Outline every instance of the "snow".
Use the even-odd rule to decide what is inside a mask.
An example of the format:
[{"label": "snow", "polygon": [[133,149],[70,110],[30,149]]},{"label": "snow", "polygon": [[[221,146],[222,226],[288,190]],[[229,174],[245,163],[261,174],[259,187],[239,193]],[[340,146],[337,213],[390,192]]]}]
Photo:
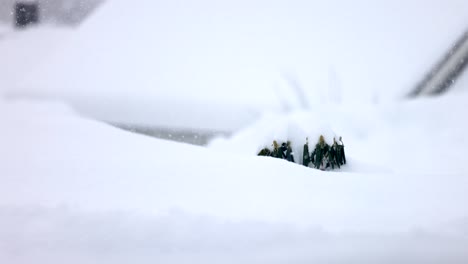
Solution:
[{"label": "snow", "polygon": [[[88,116],[115,123],[135,123],[139,125],[207,129],[227,131],[237,130],[251,123],[266,109],[275,110],[285,107],[297,109],[299,104],[291,86],[291,79],[303,89],[301,98],[310,105],[331,101],[350,102],[390,101],[400,98],[414,86],[466,28],[466,2],[457,0],[429,2],[420,0],[398,2],[360,0],[349,4],[338,0],[312,4],[307,1],[231,1],[220,4],[212,0],[169,2],[144,0],[132,5],[123,0],[112,0],[100,7],[75,33],[72,41],[46,63],[19,82],[8,82],[9,94],[63,99]],[[226,105],[226,113],[217,113],[220,105]]]},{"label": "snow", "polygon": [[0,25],[0,95],[8,94],[13,95],[17,90],[17,85],[28,76],[32,71],[48,66],[50,56],[56,53],[60,53],[62,45],[67,42],[72,31],[63,28],[50,26],[38,27],[33,27],[23,30],[15,30],[10,26],[4,26]]},{"label": "snow", "polygon": [[256,155],[260,149],[271,146],[274,139],[280,142],[291,141],[296,161],[302,161],[303,145],[309,137],[309,149],[311,152],[318,141],[319,135],[323,134],[330,145],[333,141],[333,137],[343,136],[346,153],[357,159],[354,161],[365,165],[351,170],[359,172],[361,168],[374,168],[380,171],[391,171],[397,173],[456,173],[464,170],[464,165],[466,158],[456,149],[464,149],[468,144],[465,139],[468,127],[461,121],[466,110],[465,103],[467,99],[466,92],[461,92],[439,98],[425,98],[414,101],[408,101],[374,105],[359,105],[331,104],[318,106],[310,111],[285,114],[270,113],[254,124],[240,131],[229,138],[216,138],[210,144],[211,149],[224,150],[250,156]]},{"label": "snow", "polygon": [[[368,1],[313,3],[303,1],[233,1],[220,4],[213,0],[167,2],[143,0],[131,7],[125,0],[113,0],[98,9],[88,21],[75,31],[46,27],[17,31],[3,26],[0,33],[0,263],[387,263],[466,263],[468,238],[468,173],[464,151],[468,146],[468,125],[463,122],[468,98],[464,77],[458,81],[454,91],[445,96],[403,102],[394,100],[407,92],[466,28],[466,8],[465,1],[419,1],[400,2]],[[333,136],[343,136],[348,164],[339,170],[324,172],[276,159],[256,156],[257,151],[275,139],[292,141],[297,161],[301,159],[303,142],[308,136],[311,149],[319,134],[324,134],[329,142]],[[160,140],[119,130],[95,119],[118,123],[155,125],[163,127],[236,131],[232,137],[216,139],[206,148]]]},{"label": "snow", "polygon": [[12,30],[12,29],[11,25],[5,24],[7,23],[0,22],[0,33],[3,34]]},{"label": "snow", "polygon": [[210,143],[210,147],[221,150],[225,149],[229,151],[233,151],[247,155],[256,155],[262,149],[266,147],[272,150],[272,143],[275,139],[280,145],[284,142],[291,141],[291,146],[297,163],[302,163],[303,144],[306,142],[306,138],[309,138],[309,146],[312,151],[320,135],[324,135],[326,142],[332,143],[334,138],[340,138],[336,133],[324,119],[323,113],[311,116],[308,111],[304,113],[284,114],[267,114],[253,125],[240,132],[235,133],[234,137],[226,141],[223,137],[215,139]]},{"label": "snow", "polygon": [[[349,165],[342,171],[324,172],[268,157],[257,157],[252,153],[204,148],[156,139],[126,132],[80,116],[64,104],[24,101],[0,101],[0,118],[2,125],[0,132],[0,217],[0,261],[8,263],[29,263],[33,262],[68,263],[187,263],[232,263],[310,263],[464,263],[468,258],[466,247],[468,240],[468,210],[465,205],[468,185],[467,171],[461,155],[467,143],[463,138],[468,128],[454,113],[462,113],[467,97],[461,96],[418,101],[380,107],[371,111],[361,106],[367,116],[355,115],[359,107],[349,108],[350,112],[329,125],[344,135]],[[379,158],[372,152],[377,147],[381,149]],[[250,144],[245,135],[245,148]],[[299,124],[300,118],[290,117]],[[306,113],[298,113],[306,120]],[[401,146],[409,146],[402,153]]]}]

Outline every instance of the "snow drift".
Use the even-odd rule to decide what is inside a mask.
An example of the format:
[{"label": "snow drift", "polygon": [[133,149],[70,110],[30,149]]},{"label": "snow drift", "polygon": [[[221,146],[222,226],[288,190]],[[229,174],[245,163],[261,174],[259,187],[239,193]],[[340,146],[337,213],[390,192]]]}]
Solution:
[{"label": "snow drift", "polygon": [[[72,263],[124,263],[132,260],[141,263],[165,262],[227,263],[304,262],[333,263],[422,263],[464,263],[468,258],[465,246],[468,242],[467,210],[466,206],[468,179],[462,156],[448,142],[466,134],[467,130],[452,113],[461,112],[467,97],[446,97],[441,99],[400,105],[391,111],[381,110],[378,115],[384,119],[369,131],[358,126],[355,119],[342,124],[349,129],[339,129],[348,135],[347,151],[351,165],[361,159],[368,163],[349,168],[349,172],[323,172],[276,159],[245,155],[239,152],[226,152],[159,140],[122,131],[101,123],[77,117],[67,106],[27,102],[1,103],[0,161],[0,260],[11,263],[25,263],[38,262],[61,263],[66,260]],[[398,157],[399,164],[389,162],[383,167],[393,169],[394,173],[375,170],[371,173],[366,172],[373,160],[375,145],[391,157]],[[396,142],[409,147],[403,152],[390,146]],[[419,141],[405,136],[414,134],[424,135]],[[457,140],[459,150],[466,149],[465,141]],[[429,140],[433,148],[424,148],[425,140]],[[368,142],[360,146],[353,138]]]},{"label": "snow drift", "polygon": [[[65,98],[87,114],[100,119],[115,122],[191,128],[211,128],[219,130],[235,130],[248,124],[264,109],[278,109],[286,102],[292,102],[292,107],[297,108],[290,83],[284,81],[284,77],[294,80],[303,90],[304,98],[312,105],[329,101],[344,102],[358,102],[380,101],[397,98],[409,91],[415,83],[464,30],[467,23],[466,9],[461,1],[438,1],[429,3],[419,0],[408,3],[363,0],[346,3],[339,1],[328,1],[324,3],[310,3],[306,1],[229,1],[222,4],[212,0],[171,2],[143,0],[136,3],[120,0],[113,0],[100,7],[78,30],[68,48],[62,51],[11,92],[18,94]],[[226,114],[217,114],[219,106],[226,106]],[[206,111],[192,113],[193,109],[206,109]]]}]

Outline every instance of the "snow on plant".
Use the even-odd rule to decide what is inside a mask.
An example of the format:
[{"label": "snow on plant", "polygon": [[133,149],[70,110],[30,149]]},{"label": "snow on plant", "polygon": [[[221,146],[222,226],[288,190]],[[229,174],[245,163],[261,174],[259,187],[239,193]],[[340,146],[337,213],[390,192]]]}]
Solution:
[{"label": "snow on plant", "polygon": [[[335,133],[330,124],[322,121],[318,116],[307,112],[299,112],[291,114],[272,114],[266,115],[261,119],[251,126],[241,131],[228,139],[222,138],[215,139],[210,143],[210,147],[251,155],[266,154],[267,148],[270,153],[275,152],[274,142],[276,141],[278,149],[282,148],[285,157],[281,157],[287,159],[288,146],[290,148],[294,157],[294,162],[298,164],[303,164],[304,148],[307,138],[309,143],[309,151],[313,152],[321,136],[323,136],[324,142],[329,146],[333,144],[335,138],[338,145],[340,135]],[[280,157],[281,153],[276,152],[274,157]]]}]

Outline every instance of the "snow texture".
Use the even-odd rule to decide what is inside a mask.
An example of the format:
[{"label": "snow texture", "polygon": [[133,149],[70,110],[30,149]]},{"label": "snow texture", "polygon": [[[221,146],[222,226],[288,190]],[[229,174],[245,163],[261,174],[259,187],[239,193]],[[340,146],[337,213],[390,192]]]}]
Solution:
[{"label": "snow texture", "polygon": [[[13,86],[8,86],[9,94],[59,98],[66,100],[82,112],[95,118],[116,123],[136,123],[140,125],[207,129],[232,131],[251,123],[265,110],[293,109],[328,102],[372,102],[391,101],[408,93],[466,29],[467,21],[467,2],[458,0],[444,1],[377,1],[361,0],[350,3],[336,0],[327,2],[247,0],[220,2],[212,0],[166,2],[162,1],[142,0],[130,5],[127,0],[112,0],[102,6],[74,32],[74,38],[63,45],[63,49],[45,64]],[[219,108],[226,109],[218,115]]]},{"label": "snow texture", "polygon": [[[466,116],[466,73],[451,95],[408,102],[392,101],[409,90],[466,28],[466,1],[378,1],[328,2],[244,0],[219,3],[213,0],[187,1],[159,1],[142,0],[132,6],[125,0],[112,0],[97,10],[90,19],[75,31],[44,27],[18,32],[2,26],[0,30],[0,240],[0,263],[7,263],[415,263],[468,263],[468,183],[465,152],[468,148]],[[348,164],[339,171],[324,172],[276,159],[255,156],[257,151],[275,139],[293,141],[297,160],[301,157],[302,143],[308,135],[311,145],[321,133],[343,136]],[[161,126],[234,131],[247,126],[230,138],[217,139],[206,148],[160,140],[119,130],[89,117],[107,121]],[[50,102],[31,101],[23,98],[48,98]]]},{"label": "snow texture", "polygon": [[[465,263],[468,258],[466,247],[468,240],[468,210],[465,204],[468,188],[467,170],[462,155],[467,143],[463,138],[468,129],[453,113],[463,111],[467,95],[385,106],[380,112],[349,120],[350,114],[343,117],[342,127],[329,124],[348,137],[345,142],[349,159],[348,172],[324,172],[272,158],[209,149],[155,139],[122,131],[101,123],[79,117],[69,108],[59,103],[36,103],[27,101],[1,102],[0,159],[0,261],[7,263],[126,263],[130,262],[145,263],[311,263]],[[382,157],[374,157],[376,146]],[[402,152],[400,146],[409,146]],[[378,160],[385,165],[374,164]]]}]

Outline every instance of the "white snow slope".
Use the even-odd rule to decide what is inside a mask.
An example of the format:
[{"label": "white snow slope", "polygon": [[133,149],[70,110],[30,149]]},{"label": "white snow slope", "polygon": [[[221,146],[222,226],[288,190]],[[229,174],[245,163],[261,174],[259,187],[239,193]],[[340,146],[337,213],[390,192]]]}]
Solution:
[{"label": "white snow slope", "polygon": [[247,0],[225,1],[221,4],[216,0],[181,1],[141,0],[133,4],[125,0],[111,0],[101,7],[79,28],[68,46],[20,83],[7,83],[10,94],[58,98],[68,100],[81,111],[98,119],[117,122],[176,127],[224,130],[235,130],[249,123],[264,109],[276,109],[289,105],[295,109],[298,104],[290,84],[284,78],[295,80],[304,90],[304,98],[311,104],[328,101],[345,102],[362,102],[392,100],[409,92],[447,49],[467,29],[467,1],[458,0],[372,1],[366,0],[313,2],[302,0],[287,1]]},{"label": "white snow slope", "polygon": [[226,150],[240,154],[254,156],[264,147],[271,147],[273,139],[279,142],[291,141],[293,150],[296,154],[296,160],[302,161],[303,144],[309,137],[309,148],[313,148],[318,141],[319,135],[324,135],[326,140],[330,145],[333,141],[333,137],[343,136],[344,144],[353,157],[358,158],[357,162],[364,161],[369,163],[359,169],[374,168],[379,170],[401,173],[415,172],[420,173],[447,173],[465,171],[464,166],[467,159],[458,149],[468,146],[466,138],[467,126],[463,121],[467,112],[465,104],[467,99],[466,92],[460,92],[440,98],[423,98],[416,100],[374,105],[357,104],[345,105],[326,104],[313,107],[310,112],[295,112],[291,114],[266,114],[256,123],[236,133],[230,138],[216,138],[210,144],[211,148],[217,150]]},{"label": "white snow slope", "polygon": [[0,96],[9,95],[14,95],[17,91],[17,85],[29,77],[31,73],[49,65],[50,58],[61,51],[62,46],[69,41],[72,31],[68,29],[53,26],[33,27],[23,30],[16,30],[11,26],[7,26],[0,24]]},{"label": "white snow slope", "polygon": [[357,110],[343,116],[343,126],[329,125],[343,133],[350,165],[344,172],[323,172],[271,158],[257,157],[252,153],[227,152],[164,141],[122,131],[101,123],[81,118],[63,105],[21,101],[0,102],[0,263],[291,263],[466,263],[468,259],[468,206],[468,173],[464,151],[468,147],[465,139],[468,129],[462,120],[466,96],[449,97],[380,108],[369,107],[371,114],[364,115]]}]

